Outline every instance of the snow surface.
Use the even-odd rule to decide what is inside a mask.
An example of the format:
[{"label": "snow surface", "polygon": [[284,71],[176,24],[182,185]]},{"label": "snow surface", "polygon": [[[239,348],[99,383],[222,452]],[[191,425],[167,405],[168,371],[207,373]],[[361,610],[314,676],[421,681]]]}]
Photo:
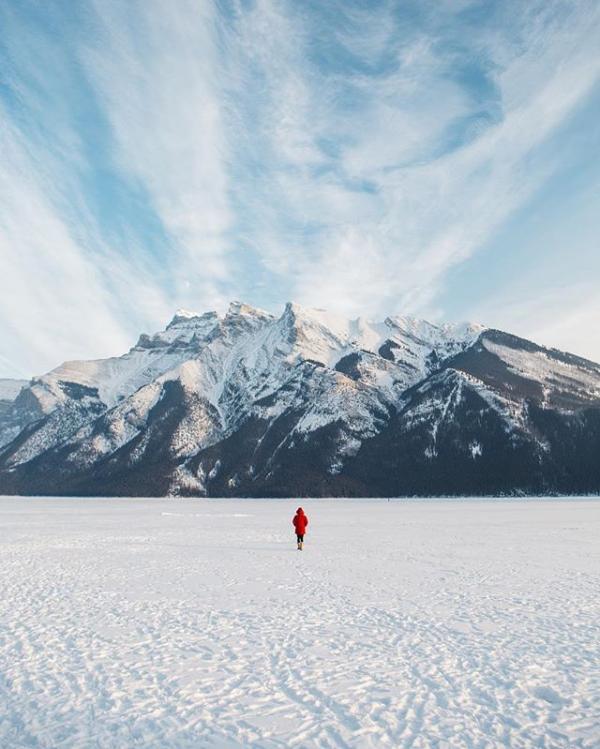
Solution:
[{"label": "snow surface", "polygon": [[303,553],[296,552],[290,519],[297,503],[286,501],[143,500],[54,500],[4,498],[0,500],[0,747],[194,749],[208,747],[470,747],[600,747],[600,503],[596,501],[302,501],[311,520]]}]

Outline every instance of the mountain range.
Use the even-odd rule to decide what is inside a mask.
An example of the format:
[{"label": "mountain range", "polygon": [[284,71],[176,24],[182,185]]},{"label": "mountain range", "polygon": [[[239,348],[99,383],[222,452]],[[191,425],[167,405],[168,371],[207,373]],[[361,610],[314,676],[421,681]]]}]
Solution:
[{"label": "mountain range", "polygon": [[224,315],[179,310],[163,332],[142,336],[124,356],[90,361],[70,361],[28,382],[0,379],[0,493],[29,495],[166,496],[361,496],[526,495],[593,493],[600,491],[600,364],[476,324],[435,324],[408,316],[388,317],[382,322],[346,318],[288,303],[280,317],[235,301]]}]

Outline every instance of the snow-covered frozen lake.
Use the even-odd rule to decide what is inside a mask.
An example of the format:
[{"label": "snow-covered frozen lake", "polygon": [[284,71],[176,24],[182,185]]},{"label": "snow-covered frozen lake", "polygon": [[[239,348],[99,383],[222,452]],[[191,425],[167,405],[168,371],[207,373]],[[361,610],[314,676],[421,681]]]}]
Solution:
[{"label": "snow-covered frozen lake", "polygon": [[600,501],[305,501],[310,524],[304,552],[296,552],[291,519],[297,503],[280,501],[0,499],[0,747],[46,749],[256,747],[600,747]]}]

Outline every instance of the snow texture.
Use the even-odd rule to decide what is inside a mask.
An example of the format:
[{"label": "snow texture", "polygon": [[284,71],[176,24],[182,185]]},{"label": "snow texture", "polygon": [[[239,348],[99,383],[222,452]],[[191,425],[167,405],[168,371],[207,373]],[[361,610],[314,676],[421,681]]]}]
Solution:
[{"label": "snow texture", "polygon": [[391,747],[421,749],[433,747],[596,748],[600,745],[600,505],[598,501],[304,501],[310,521],[304,552],[296,552],[290,519],[297,503],[283,501],[145,500],[53,500],[0,498],[2,536],[0,572],[0,747],[60,749],[255,747]]}]

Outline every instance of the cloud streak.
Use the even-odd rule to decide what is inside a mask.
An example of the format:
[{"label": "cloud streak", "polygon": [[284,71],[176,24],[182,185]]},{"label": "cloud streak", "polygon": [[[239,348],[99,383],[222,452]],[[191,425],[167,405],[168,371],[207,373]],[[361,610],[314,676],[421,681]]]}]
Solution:
[{"label": "cloud streak", "polygon": [[[546,21],[538,16],[520,27],[520,54],[511,56],[509,44],[495,35],[487,41],[487,53],[503,111],[497,122],[489,122],[480,134],[428,160],[422,157],[423,142],[433,151],[442,131],[465,114],[460,92],[435,86],[447,68],[447,61],[431,54],[436,38],[418,41],[409,55],[408,71],[402,65],[368,83],[369,97],[354,120],[352,144],[338,158],[341,173],[372,186],[372,193],[366,193],[359,221],[348,183],[336,182],[336,200],[326,193],[333,187],[329,178],[287,194],[312,193],[313,219],[317,224],[323,205],[329,220],[319,237],[314,252],[302,260],[295,290],[300,299],[314,304],[323,299],[349,311],[371,307],[373,314],[394,304],[427,311],[448,268],[465,259],[483,245],[492,232],[542,184],[555,165],[546,157],[536,159],[536,151],[587,95],[598,79],[599,63],[593,51],[598,39],[598,12],[582,12],[572,17]],[[411,90],[434,92],[429,118],[423,107],[404,104]],[[362,90],[365,84],[361,75],[350,80]],[[418,132],[420,137],[407,136],[407,130]]]},{"label": "cloud streak", "polygon": [[115,352],[127,344],[111,303],[110,294],[68,227],[58,216],[50,197],[55,192],[52,184],[42,178],[32,155],[4,117],[0,125],[0,144],[4,156],[0,170],[0,247],[2,258],[2,271],[0,275],[0,293],[2,317],[2,359],[8,375],[29,376],[41,362],[47,367],[57,364],[57,351],[82,356],[86,353],[82,330],[88,340],[95,340],[95,349],[105,354]]},{"label": "cloud streak", "polygon": [[[230,298],[241,298],[272,309],[289,299],[350,314],[412,313],[441,316],[450,272],[486,247],[490,240],[565,165],[548,145],[592,96],[599,79],[600,8],[594,2],[477,3],[363,2],[294,3],[289,0],[182,0],[178,2],[91,0],[72,9],[67,5],[2,7],[0,17],[5,32],[0,48],[4,74],[0,87],[3,151],[7,156],[0,164],[0,245],[2,249],[0,366],[5,374],[32,374],[73,356],[106,355],[126,347],[141,329],[152,330],[163,324],[175,307],[223,308]],[[479,318],[494,310],[482,303]]]},{"label": "cloud streak", "polygon": [[[218,65],[214,28],[216,21],[212,3],[182,0],[172,4],[151,1],[124,3],[103,1],[93,3],[98,23],[94,38],[82,51],[82,59],[110,125],[114,143],[114,158],[118,166],[129,178],[139,181],[150,196],[151,203],[172,243],[170,262],[183,272],[176,274],[178,283],[198,282],[197,294],[210,305],[219,299],[217,284],[228,276],[224,238],[232,219],[228,198],[227,147],[224,137],[222,106],[217,93]],[[190,270],[196,278],[189,279]]]}]

